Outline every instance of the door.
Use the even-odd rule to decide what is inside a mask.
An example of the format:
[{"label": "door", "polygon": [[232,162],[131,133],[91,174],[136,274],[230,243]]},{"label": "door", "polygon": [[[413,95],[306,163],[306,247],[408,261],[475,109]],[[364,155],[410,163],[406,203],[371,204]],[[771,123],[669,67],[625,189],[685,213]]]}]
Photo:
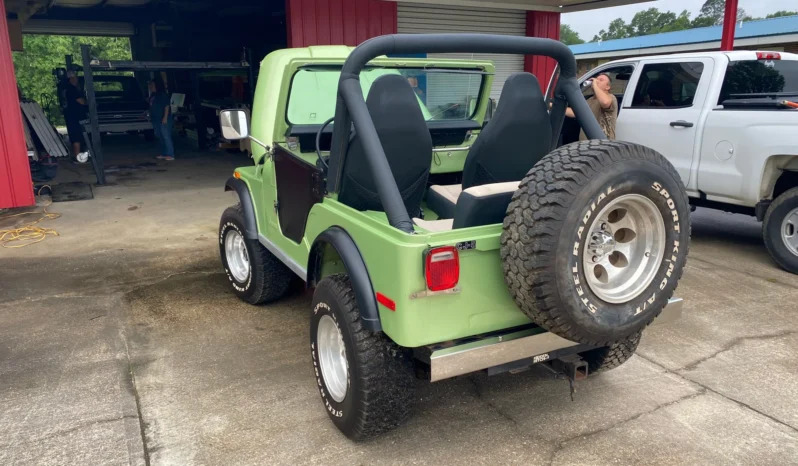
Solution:
[{"label": "door", "polygon": [[709,58],[692,58],[688,59],[664,59],[653,62],[641,61],[640,70],[630,84],[633,90],[624,101],[618,120],[616,130],[617,139],[633,142],[649,147],[659,152],[673,164],[686,186],[690,180],[690,171],[696,157],[695,143],[700,119],[708,93],[714,62]]}]

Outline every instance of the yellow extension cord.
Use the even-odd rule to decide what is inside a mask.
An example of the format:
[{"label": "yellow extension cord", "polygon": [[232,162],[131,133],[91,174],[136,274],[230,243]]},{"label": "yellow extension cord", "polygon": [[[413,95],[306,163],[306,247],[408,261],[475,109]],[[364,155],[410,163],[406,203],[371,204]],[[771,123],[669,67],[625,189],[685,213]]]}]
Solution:
[{"label": "yellow extension cord", "polygon": [[[47,228],[43,228],[36,225],[46,219],[53,220],[59,218],[62,214],[48,212],[47,209],[52,203],[52,199],[50,202],[44,206],[41,212],[38,211],[26,212],[0,217],[0,222],[6,219],[27,215],[41,215],[41,217],[35,221],[13,229],[0,229],[0,244],[4,248],[19,248],[28,246],[43,241],[48,235],[59,236],[59,233],[55,229]],[[45,187],[50,188],[50,186],[46,185],[39,189],[37,196],[40,196],[42,191]],[[21,244],[8,245],[15,242],[19,242]]]}]

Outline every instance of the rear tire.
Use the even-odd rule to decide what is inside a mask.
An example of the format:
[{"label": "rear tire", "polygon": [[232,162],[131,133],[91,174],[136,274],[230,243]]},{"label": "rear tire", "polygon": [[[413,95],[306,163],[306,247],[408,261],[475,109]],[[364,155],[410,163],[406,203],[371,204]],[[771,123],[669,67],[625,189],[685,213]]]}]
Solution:
[{"label": "rear tire", "polygon": [[240,205],[226,209],[221,217],[219,240],[221,258],[223,266],[237,296],[250,304],[262,304],[279,299],[286,294],[294,274],[280,261],[256,240],[246,238],[244,217]]},{"label": "rear tire", "polygon": [[689,237],[689,204],[683,184],[671,164],[662,156],[649,148],[626,142],[603,140],[592,140],[566,145],[550,153],[534,166],[521,183],[508,208],[501,240],[501,253],[506,283],[517,305],[536,323],[547,330],[569,340],[600,347],[621,341],[642,330],[658,316],[673,294],[686,262]]},{"label": "rear tire", "polygon": [[771,204],[766,213],[763,224],[763,234],[764,242],[768,251],[775,261],[785,270],[794,274],[798,274],[798,187],[784,192]]},{"label": "rear tire", "polygon": [[314,293],[310,329],[311,351],[316,379],[322,400],[330,418],[340,431],[352,440],[363,440],[375,437],[402,424],[409,417],[414,398],[415,382],[414,365],[411,352],[397,345],[381,333],[371,332],[363,327],[355,297],[349,278],[344,274],[333,274],[321,280]]},{"label": "rear tire", "polygon": [[626,339],[612,344],[609,346],[593,349],[579,354],[588,363],[588,375],[592,375],[613,369],[623,364],[633,356],[640,342],[641,333],[637,333]]}]

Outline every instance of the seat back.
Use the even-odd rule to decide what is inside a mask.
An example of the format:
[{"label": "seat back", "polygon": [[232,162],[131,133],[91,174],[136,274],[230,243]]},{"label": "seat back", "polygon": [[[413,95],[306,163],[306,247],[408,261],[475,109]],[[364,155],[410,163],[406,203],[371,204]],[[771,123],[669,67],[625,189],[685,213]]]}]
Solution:
[{"label": "seat back", "polygon": [[467,155],[463,172],[463,189],[484,184],[522,180],[526,174],[551,148],[551,126],[548,110],[536,77],[529,73],[517,73],[510,76],[505,82],[496,111],[488,124],[481,132]]},{"label": "seat back", "polygon": [[[406,79],[400,75],[384,75],[374,81],[367,97],[366,103],[388,162],[404,203],[410,216],[418,215],[429,175],[432,159],[432,143],[430,133],[415,94]],[[344,163],[338,201],[359,210],[369,210],[384,211],[367,160],[367,154],[356,132],[350,143]]]}]

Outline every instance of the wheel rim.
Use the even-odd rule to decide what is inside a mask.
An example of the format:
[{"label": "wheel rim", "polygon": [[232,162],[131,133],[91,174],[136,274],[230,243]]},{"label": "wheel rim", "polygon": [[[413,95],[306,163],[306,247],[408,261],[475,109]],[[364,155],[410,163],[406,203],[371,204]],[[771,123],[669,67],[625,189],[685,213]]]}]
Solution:
[{"label": "wheel rim", "polygon": [[250,264],[245,241],[241,234],[235,230],[229,230],[225,237],[225,251],[228,267],[231,273],[236,280],[242,283],[246,282],[250,272]]},{"label": "wheel rim", "polygon": [[337,402],[342,402],[346,396],[348,381],[348,366],[342,334],[336,322],[328,315],[323,315],[319,321],[317,333],[317,344],[321,370],[325,385],[330,396]]},{"label": "wheel rim", "polygon": [[798,208],[794,209],[787,215],[782,223],[782,240],[791,253],[798,256]]},{"label": "wheel rim", "polygon": [[638,296],[651,284],[663,260],[666,239],[664,219],[658,208],[650,199],[638,194],[628,194],[615,199],[601,210],[589,228],[586,246],[583,250],[583,262],[587,284],[596,296],[606,302],[615,304],[628,302]]}]

